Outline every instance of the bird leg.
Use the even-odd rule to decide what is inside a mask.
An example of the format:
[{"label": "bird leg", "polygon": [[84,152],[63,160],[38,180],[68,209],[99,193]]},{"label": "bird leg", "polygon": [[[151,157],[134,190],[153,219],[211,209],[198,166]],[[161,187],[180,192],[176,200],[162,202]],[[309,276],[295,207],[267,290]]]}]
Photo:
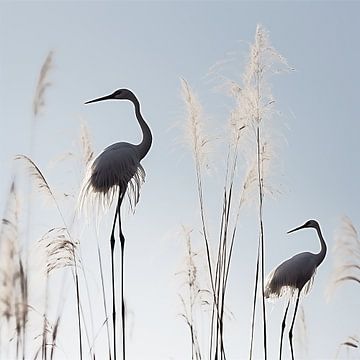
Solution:
[{"label": "bird leg", "polygon": [[293,329],[295,321],[295,319],[298,307],[300,297],[300,293],[301,291],[299,288],[298,292],[295,307],[293,318],[290,329],[289,334],[289,339],[290,343],[291,353],[292,360],[294,360],[294,355],[292,339],[293,337]]},{"label": "bird leg", "polygon": [[118,214],[119,228],[119,232],[121,251],[121,303],[122,325],[122,344],[123,360],[125,360],[125,313],[124,292],[124,254],[125,238],[122,231],[121,220],[121,212],[120,208],[125,192],[121,193],[123,194],[119,194],[118,209],[117,208]]},{"label": "bird leg", "polygon": [[282,356],[282,352],[283,336],[286,324],[286,318],[288,311],[290,303],[290,298],[287,304],[283,319],[282,324],[281,333],[280,344],[279,359],[281,360]]},{"label": "bird leg", "polygon": [[120,211],[119,212],[121,202],[120,201],[120,195],[119,198],[116,209],[113,223],[111,235],[110,239],[111,253],[111,269],[112,291],[112,310],[113,332],[113,342],[114,356],[114,360],[116,360],[116,308],[115,289],[115,285],[114,264],[114,258],[115,238],[114,233],[115,229],[116,219]]}]

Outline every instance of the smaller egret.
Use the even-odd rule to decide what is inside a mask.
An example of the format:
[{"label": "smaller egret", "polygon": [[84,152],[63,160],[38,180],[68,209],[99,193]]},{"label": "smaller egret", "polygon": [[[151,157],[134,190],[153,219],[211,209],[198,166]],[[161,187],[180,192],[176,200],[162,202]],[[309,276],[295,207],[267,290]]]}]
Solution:
[{"label": "smaller egret", "polygon": [[289,231],[286,233],[291,233],[304,228],[314,228],[317,232],[320,242],[321,249],[319,253],[303,252],[292,257],[282,263],[269,274],[265,288],[265,297],[280,297],[288,293],[290,296],[285,312],[282,323],[280,345],[280,351],[279,358],[281,359],[283,335],[286,323],[285,322],[289,307],[291,298],[297,290],[297,294],[294,313],[289,333],[289,337],[292,359],[294,359],[293,345],[292,342],[294,324],[301,292],[305,294],[310,290],[317,268],[323,261],[326,255],[327,247],[324,239],[322,235],[319,223],[314,220],[309,220],[303,225]]}]

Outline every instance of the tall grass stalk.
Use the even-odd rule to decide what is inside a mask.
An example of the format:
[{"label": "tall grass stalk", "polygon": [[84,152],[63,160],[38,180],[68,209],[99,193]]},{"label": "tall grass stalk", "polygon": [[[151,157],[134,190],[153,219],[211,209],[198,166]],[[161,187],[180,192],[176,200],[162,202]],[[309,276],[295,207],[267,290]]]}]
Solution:
[{"label": "tall grass stalk", "polygon": [[258,217],[259,231],[255,278],[252,318],[250,347],[249,358],[252,358],[256,312],[256,304],[258,289],[261,288],[261,303],[262,313],[263,335],[264,358],[267,359],[267,341],[266,318],[266,308],[264,292],[265,280],[265,247],[263,206],[264,202],[264,163],[267,159],[264,155],[266,149],[266,145],[263,134],[266,128],[264,122],[269,121],[273,113],[273,107],[274,101],[267,80],[270,75],[280,71],[275,65],[285,65],[286,70],[288,67],[286,61],[270,44],[268,33],[262,26],[257,25],[254,43],[250,46],[249,59],[244,73],[242,85],[237,93],[239,103],[243,106],[244,115],[247,119],[247,122],[253,131],[256,148],[256,173],[258,193]]},{"label": "tall grass stalk", "polygon": [[[203,134],[204,121],[200,104],[187,82],[182,79],[182,92],[187,111],[188,126],[187,131],[194,159],[202,231],[207,257],[209,276],[213,298],[210,331],[209,359],[226,359],[224,344],[224,318],[226,307],[226,291],[229,277],[230,267],[241,207],[256,185],[258,202],[258,246],[256,264],[252,317],[250,351],[248,358],[252,358],[255,331],[256,307],[260,289],[261,297],[264,359],[267,359],[267,344],[266,311],[264,292],[265,274],[265,231],[264,224],[265,168],[269,159],[268,122],[272,116],[274,100],[267,82],[269,75],[288,69],[286,61],[270,44],[267,32],[258,24],[256,31],[254,43],[250,46],[249,57],[243,76],[241,86],[233,81],[229,81],[231,93],[236,103],[235,109],[230,113],[230,134],[225,169],[225,176],[222,191],[222,201],[214,262],[212,260],[212,252],[209,233],[206,222],[206,214],[205,193],[203,183],[203,169],[208,150],[209,138]],[[245,159],[250,151],[245,150],[243,138],[248,140],[247,147],[254,150],[251,156],[254,160],[250,162],[243,178],[239,180],[238,173],[239,151]],[[279,69],[276,65],[280,65],[285,69]]]},{"label": "tall grass stalk", "polygon": [[188,124],[187,129],[190,136],[189,140],[192,147],[192,151],[194,158],[196,175],[198,199],[199,203],[203,236],[205,244],[208,268],[210,276],[211,286],[214,293],[213,273],[211,261],[211,257],[206,219],[203,189],[202,168],[205,162],[207,147],[209,140],[203,132],[202,115],[202,110],[200,104],[186,80],[181,79],[182,93],[187,109]]},{"label": "tall grass stalk", "polygon": [[[215,280],[213,273],[213,269],[210,245],[208,235],[206,220],[203,186],[203,180],[202,169],[206,161],[207,151],[209,140],[204,133],[203,128],[202,110],[199,102],[186,80],[181,79],[182,93],[184,102],[187,109],[187,124],[185,133],[188,137],[188,140],[191,147],[194,160],[197,185],[197,191],[200,213],[202,231],[206,252],[206,256],[214,308],[213,313],[213,318],[216,317],[215,323],[219,325],[219,314],[218,301]],[[211,358],[213,350],[214,333],[213,326],[214,321],[212,321],[210,336],[209,358]]]},{"label": "tall grass stalk", "polygon": [[98,243],[98,248],[97,246],[98,251],[99,269],[101,278],[102,294],[104,311],[106,326],[107,336],[108,352],[109,360],[111,360],[111,346],[110,335],[108,319],[108,314],[106,302],[105,286],[104,279],[104,278],[101,255],[99,245]]},{"label": "tall grass stalk", "polygon": [[193,251],[191,241],[191,234],[192,230],[188,230],[183,225],[183,231],[186,242],[186,267],[185,271],[186,277],[185,282],[187,290],[185,295],[180,295],[180,298],[183,305],[184,313],[181,314],[189,328],[191,339],[191,360],[199,360],[203,359],[198,337],[198,328],[195,319],[195,314],[197,306],[202,300],[202,290],[199,283],[198,276],[198,271],[195,259],[197,255],[197,253]]},{"label": "tall grass stalk", "polygon": [[[35,90],[32,107],[32,120],[30,130],[30,134],[29,153],[31,157],[33,155],[38,119],[40,115],[41,111],[45,106],[45,94],[47,89],[51,84],[48,78],[51,67],[52,69],[53,59],[53,51],[50,51],[47,55],[45,60],[41,67],[39,74],[38,79]],[[27,184],[26,194],[27,200],[27,208],[26,217],[25,234],[29,240],[30,235],[30,231],[32,208],[32,200],[30,188],[30,179],[28,179]],[[26,329],[27,319],[24,319],[23,338],[24,338],[23,345],[22,353],[24,358],[26,351]],[[28,246],[30,241],[26,241],[24,246]],[[27,267],[28,262],[26,258],[25,267]]]},{"label": "tall grass stalk", "polygon": [[182,80],[183,97],[188,110],[188,124],[187,128],[195,164],[195,171],[197,179],[197,187],[202,228],[202,235],[204,239],[212,297],[212,308],[210,324],[209,359],[226,359],[226,355],[224,343],[224,322],[226,310],[226,293],[234,244],[241,206],[244,202],[245,194],[249,188],[246,183],[250,180],[246,177],[240,188],[240,196],[234,196],[234,190],[239,187],[237,176],[238,156],[240,141],[246,128],[242,118],[236,109],[231,113],[230,120],[231,135],[229,140],[224,183],[222,190],[222,203],[220,213],[220,220],[216,248],[216,256],[213,263],[212,254],[206,222],[205,201],[205,195],[203,189],[202,170],[207,154],[208,138],[203,135],[203,122],[200,105],[187,82]]},{"label": "tall grass stalk", "polygon": [[23,161],[28,167],[31,176],[37,188],[41,191],[46,195],[51,198],[57,209],[59,215],[63,223],[66,232],[68,237],[73,245],[71,252],[73,262],[74,266],[71,267],[75,285],[76,301],[77,321],[79,341],[79,357],[81,360],[83,356],[82,343],[81,313],[80,294],[77,258],[76,257],[76,244],[73,240],[58,202],[55,196],[42,173],[35,163],[28,157],[24,155],[17,155],[15,159]]},{"label": "tall grass stalk", "polygon": [[[25,329],[28,313],[28,284],[26,272],[24,268],[19,245],[19,208],[15,184],[13,180],[6,204],[4,216],[2,219],[0,233],[0,310],[1,318],[6,320],[6,325],[10,330],[11,334],[15,329],[15,358],[24,358]],[[1,356],[11,357],[9,347],[7,354]],[[5,344],[1,350],[4,350]],[[2,331],[1,333],[1,341],[2,339]],[[5,324],[1,323],[2,327]]]},{"label": "tall grass stalk", "polygon": [[[66,228],[53,228],[46,232],[39,241],[39,245],[45,250],[45,264],[46,268],[45,283],[45,301],[43,315],[43,321],[42,344],[41,352],[43,360],[48,359],[48,335],[49,331],[48,310],[49,284],[49,277],[52,272],[57,269],[63,268],[68,266],[72,267],[74,266],[73,255],[75,245],[70,239]],[[56,333],[51,336],[56,338]],[[51,353],[55,353],[53,349]]]}]

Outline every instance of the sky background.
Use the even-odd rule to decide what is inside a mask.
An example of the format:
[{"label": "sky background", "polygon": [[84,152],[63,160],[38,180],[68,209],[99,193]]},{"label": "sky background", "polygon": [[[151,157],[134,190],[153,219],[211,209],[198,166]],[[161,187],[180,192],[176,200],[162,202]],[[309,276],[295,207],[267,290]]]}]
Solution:
[{"label": "sky background", "polygon": [[[306,348],[297,347],[295,351],[308,359],[334,359],[339,344],[350,335],[359,334],[359,289],[356,283],[350,283],[336,291],[331,301],[327,301],[325,295],[333,266],[334,235],[344,214],[359,226],[359,113],[358,98],[360,91],[359,2],[165,2],[8,2],[0,1],[0,97],[1,145],[0,209],[4,208],[9,187],[14,174],[21,172],[13,162],[14,154],[29,154],[29,137],[32,121],[32,102],[40,68],[49,51],[54,50],[54,63],[49,76],[52,84],[46,94],[46,106],[38,120],[32,157],[60,198],[62,193],[72,194],[69,200],[61,200],[67,220],[72,218],[70,203],[76,196],[83,174],[79,157],[80,121],[87,121],[95,153],[116,141],[139,142],[140,135],[131,104],[115,102],[84,106],[84,102],[123,87],[131,88],[141,101],[143,114],[153,131],[153,147],[143,163],[147,176],[135,215],[126,213],[125,228],[126,240],[126,298],[129,311],[129,359],[190,359],[189,332],[179,314],[181,310],[179,295],[183,289],[183,279],[177,273],[184,269],[185,242],[181,234],[182,224],[199,232],[199,217],[192,157],[184,142],[181,127],[186,118],[180,90],[180,77],[185,78],[196,92],[207,116],[207,130],[214,139],[209,182],[220,192],[224,170],[224,153],[219,151],[228,116],[233,104],[225,92],[219,89],[208,74],[213,65],[225,59],[235,58],[221,69],[230,79],[240,80],[249,45],[253,40],[257,24],[262,24],[269,32],[271,43],[296,71],[278,76],[271,82],[279,113],[273,121],[278,140],[273,180],[282,193],[276,199],[266,198],[264,213],[266,244],[266,272],[293,254],[303,251],[317,252],[319,247],[315,232],[309,229],[287,237],[286,231],[312,218],[319,220],[329,247],[328,257],[318,270],[313,290],[303,302],[307,329]],[[228,306],[234,317],[227,325],[228,359],[248,358],[251,310],[257,239],[256,207],[248,206],[241,217],[229,282]],[[79,218],[75,230],[80,240],[82,257],[94,303],[95,334],[103,321],[94,226]],[[68,278],[59,297],[65,300],[64,321],[61,325],[58,358],[71,359],[77,352],[73,340],[76,327],[72,312],[72,281]],[[34,196],[35,209],[31,231],[34,241],[51,227],[61,225],[55,211]],[[284,305],[282,301],[268,305],[270,359],[277,358],[279,332]],[[112,214],[108,213],[100,226],[98,238],[108,272],[108,239]],[[209,223],[215,227],[219,218],[215,195],[210,202]],[[261,329],[257,328],[255,355],[261,359]],[[106,348],[103,328],[96,345],[99,352]],[[194,244],[201,254],[201,242]],[[61,283],[60,276],[56,275],[54,281]],[[340,357],[348,355],[342,350]]]}]

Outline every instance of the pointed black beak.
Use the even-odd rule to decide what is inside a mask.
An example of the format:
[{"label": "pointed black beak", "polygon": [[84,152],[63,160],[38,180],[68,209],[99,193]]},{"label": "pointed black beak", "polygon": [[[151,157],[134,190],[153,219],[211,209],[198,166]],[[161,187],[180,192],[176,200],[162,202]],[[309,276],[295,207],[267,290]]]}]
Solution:
[{"label": "pointed black beak", "polygon": [[300,226],[288,231],[287,234],[294,232],[301,229],[305,227],[305,225],[301,225],[303,226]]},{"label": "pointed black beak", "polygon": [[105,96],[91,100],[84,103],[85,104],[87,104],[101,101],[106,100],[108,100],[113,98],[112,95],[108,95],[106,96]]}]

